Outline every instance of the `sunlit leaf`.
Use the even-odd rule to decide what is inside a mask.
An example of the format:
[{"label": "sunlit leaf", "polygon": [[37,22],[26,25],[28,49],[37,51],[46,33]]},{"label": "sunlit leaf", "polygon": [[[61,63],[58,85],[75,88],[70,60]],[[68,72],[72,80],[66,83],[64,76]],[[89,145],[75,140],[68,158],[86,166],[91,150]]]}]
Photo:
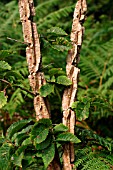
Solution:
[{"label": "sunlit leaf", "polygon": [[9,170],[11,169],[10,164],[10,151],[12,150],[13,146],[13,145],[9,143],[7,143],[3,144],[0,148],[0,170],[8,170],[9,167]]},{"label": "sunlit leaf", "polygon": [[79,121],[81,121],[87,119],[89,116],[89,112],[91,99],[89,98],[82,98],[82,100],[81,101],[77,101],[72,104],[71,108],[76,112],[76,116]]},{"label": "sunlit leaf", "polygon": [[67,51],[71,48],[70,47],[63,45],[52,45],[51,47],[56,50],[58,51],[65,52],[63,51]]},{"label": "sunlit leaf", "polygon": [[8,63],[4,61],[0,61],[0,70],[11,70],[11,67]]},{"label": "sunlit leaf", "polygon": [[62,29],[58,27],[52,27],[46,31],[48,32],[46,33],[53,33],[59,35],[67,35],[67,33]]},{"label": "sunlit leaf", "polygon": [[25,139],[22,143],[23,146],[32,144],[31,138],[26,138],[28,139]]},{"label": "sunlit leaf", "polygon": [[24,153],[23,152],[19,155],[14,154],[11,158],[12,161],[14,165],[16,165],[22,168],[22,160],[24,156]]},{"label": "sunlit leaf", "polygon": [[65,76],[58,76],[57,79],[56,83],[57,82],[59,84],[65,85],[68,86],[72,84],[71,80],[69,79]]},{"label": "sunlit leaf", "polygon": [[61,72],[62,68],[53,68],[49,70],[49,74],[52,76],[59,73],[60,70]]},{"label": "sunlit leaf", "polygon": [[5,93],[1,91],[0,94],[0,108],[2,108],[6,103],[7,105],[7,97],[3,94]]}]

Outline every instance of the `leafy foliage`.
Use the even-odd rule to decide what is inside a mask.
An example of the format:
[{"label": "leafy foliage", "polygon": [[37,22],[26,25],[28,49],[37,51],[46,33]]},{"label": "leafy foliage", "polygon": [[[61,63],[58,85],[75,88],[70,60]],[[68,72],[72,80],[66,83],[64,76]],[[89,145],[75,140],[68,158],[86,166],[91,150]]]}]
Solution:
[{"label": "leafy foliage", "polygon": [[2,108],[7,102],[7,98],[8,97],[4,96],[4,92],[0,92],[0,108]]},{"label": "leafy foliage", "polygon": [[53,159],[55,154],[55,148],[54,144],[52,144],[43,151],[38,151],[36,155],[37,157],[41,157],[43,160],[44,165],[45,169],[47,168],[50,163]]},{"label": "leafy foliage", "polygon": [[42,97],[46,97],[48,95],[52,93],[54,93],[54,86],[50,84],[47,84],[43,85],[40,89],[40,94]]},{"label": "leafy foliage", "polygon": [[53,33],[51,34],[62,35],[67,35],[67,33],[62,29],[58,27],[53,27],[49,29],[48,28],[47,33],[51,33],[49,34]]},{"label": "leafy foliage", "polygon": [[76,127],[76,132],[78,136],[81,140],[83,143],[87,142],[92,145],[93,144],[99,146],[101,146],[105,148],[111,153],[113,148],[113,144],[111,140],[110,142],[109,140],[102,137],[97,134],[91,130],[89,130],[81,128]]},{"label": "leafy foliage", "polygon": [[58,135],[56,139],[56,141],[61,142],[68,142],[69,141],[75,143],[79,143],[81,141],[71,133],[67,132],[68,133],[63,133]]},{"label": "leafy foliage", "polygon": [[80,121],[84,120],[89,117],[90,102],[91,99],[89,98],[82,98],[82,101],[77,101],[72,104],[71,108],[76,111],[76,115],[78,120]]},{"label": "leafy foliage", "polygon": [[97,147],[96,150],[93,151],[91,147],[87,146],[82,149],[78,149],[77,154],[76,152],[77,158],[75,162],[75,168],[76,166],[78,170],[80,169],[87,170],[87,169],[89,170],[98,169],[96,170],[102,169],[107,170],[105,169],[110,169],[108,170],[112,169],[113,161],[112,156],[113,158],[113,155],[103,150],[99,150]]},{"label": "leafy foliage", "polygon": [[7,169],[11,170],[11,162],[9,162],[9,161],[11,157],[10,153],[11,155],[11,151],[13,147],[13,145],[9,143],[4,143],[0,148],[0,169],[3,170],[1,169],[5,170],[9,170]]},{"label": "leafy foliage", "polygon": [[[5,140],[6,141],[1,140],[2,144],[0,148],[1,152],[0,153],[0,161],[4,161],[6,165],[3,165],[3,169],[5,170],[7,169],[6,164],[9,168],[14,167],[21,167],[25,166],[23,164],[24,160],[28,160],[26,164],[26,168],[30,166],[28,165],[34,164],[36,159],[40,158],[42,159],[41,163],[42,165],[44,164],[43,168],[46,169],[52,160],[54,159],[57,141],[60,143],[65,142],[73,141],[77,144],[80,140],[72,134],[68,132],[67,133],[68,128],[61,124],[62,125],[56,125],[53,132],[53,128],[52,123],[50,119],[42,119],[35,123],[33,121],[29,120],[22,120],[18,122],[16,122],[10,126],[7,132],[7,136]],[[33,157],[33,160],[29,159],[28,158],[28,154],[29,152],[29,157]],[[1,156],[5,155],[5,157]],[[40,163],[38,166],[40,167]],[[62,132],[66,131],[65,132],[65,133]],[[9,151],[12,150],[11,152]]]},{"label": "leafy foliage", "polygon": [[[1,24],[0,31],[0,109],[0,132],[2,135],[6,135],[6,131],[10,124],[17,122],[16,124],[11,125],[8,131],[7,138],[0,138],[0,168],[9,170],[13,168],[34,169],[40,168],[40,170],[47,167],[53,158],[55,153],[55,147],[54,143],[60,144],[59,155],[62,155],[62,148],[64,143],[71,140],[75,143],[75,152],[76,156],[75,165],[78,169],[112,169],[113,161],[112,150],[113,146],[112,142],[113,138],[112,128],[113,120],[113,91],[112,87],[113,83],[113,61],[112,57],[113,53],[113,40],[112,36],[113,30],[113,12],[111,7],[113,3],[111,0],[101,1],[95,1],[87,0],[88,8],[87,19],[85,22],[85,31],[84,40],[81,53],[79,66],[81,70],[80,75],[78,94],[78,101],[74,102],[71,108],[76,112],[77,120],[77,124],[79,128],[75,127],[77,137],[68,134],[68,128],[61,124],[57,124],[54,128],[51,124],[61,123],[62,117],[61,101],[64,88],[72,83],[70,81],[65,75],[65,70],[67,51],[71,48],[71,44],[69,36],[71,29],[73,12],[75,4],[73,0],[68,1],[52,0],[35,0],[36,10],[36,16],[35,18],[40,36],[42,59],[42,71],[44,71],[47,84],[42,87],[39,92],[43,97],[47,96],[51,104],[51,116],[52,122],[50,123],[44,120],[38,124],[28,119],[34,117],[33,100],[33,95],[30,88],[28,80],[28,71],[25,56],[25,44],[23,44],[22,32],[18,9],[17,1],[10,1],[6,0],[0,3],[1,8],[0,13],[0,20]],[[24,118],[26,119],[19,122],[16,121]],[[76,144],[76,141],[81,143]]]},{"label": "leafy foliage", "polygon": [[[8,132],[8,138],[11,139],[15,132],[17,132],[23,129],[25,125],[26,127],[27,123],[28,123],[32,120],[21,120],[20,122],[16,122],[10,126],[7,132]],[[25,133],[25,132],[24,131],[24,133]]]},{"label": "leafy foliage", "polygon": [[59,84],[66,85],[67,86],[72,84],[72,82],[65,76],[59,76],[57,79],[57,83]]},{"label": "leafy foliage", "polygon": [[1,69],[6,70],[11,70],[11,66],[6,62],[4,61],[0,61],[0,69],[3,70]]},{"label": "leafy foliage", "polygon": [[95,133],[91,130],[83,129],[85,128],[76,127],[76,133],[77,135],[80,139],[82,141],[81,146],[79,145],[75,151],[76,157],[77,155],[75,162],[75,166],[78,170],[81,169],[85,169],[83,170],[90,169],[88,170],[97,169],[112,169],[113,161],[113,157],[112,153],[113,149],[113,142],[108,139],[103,138],[99,136],[99,135]]},{"label": "leafy foliage", "polygon": [[64,132],[68,131],[68,127],[65,126],[61,123],[59,124],[54,127],[54,131],[57,133],[58,132]]}]

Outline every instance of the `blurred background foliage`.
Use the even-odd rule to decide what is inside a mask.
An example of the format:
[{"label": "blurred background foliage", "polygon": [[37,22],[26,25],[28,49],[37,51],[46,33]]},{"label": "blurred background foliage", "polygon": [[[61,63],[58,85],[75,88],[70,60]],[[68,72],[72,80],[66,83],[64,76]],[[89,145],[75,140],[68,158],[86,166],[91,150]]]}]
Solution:
[{"label": "blurred background foliage", "polygon": [[[113,50],[113,37],[112,39],[113,31],[113,12],[112,8],[113,4],[113,0],[87,0],[88,6],[87,18],[84,25],[85,27],[85,33],[81,53],[79,68],[81,69],[78,88],[78,100],[89,97],[92,103],[89,110],[89,115],[87,119],[83,120],[85,128],[89,128],[95,130],[100,135],[104,137],[113,138],[112,128],[113,120]],[[0,61],[6,61],[11,67],[4,68],[0,69],[0,91],[4,92],[7,99],[7,104],[0,109],[0,127],[4,135],[5,135],[7,127],[13,122],[24,118],[35,117],[33,106],[33,97],[28,80],[28,72],[25,54],[25,49],[26,45],[22,43],[23,41],[22,28],[19,16],[17,0],[13,1],[4,0],[0,2],[1,11],[0,12]],[[62,0],[35,0],[36,13],[35,20],[40,37],[41,49],[43,66],[42,70],[43,70],[47,79],[50,79],[50,69],[55,68],[59,68],[60,72],[57,74],[65,74],[66,58],[68,49],[70,48],[70,35],[74,9],[76,1],[72,0],[68,1]],[[51,103],[51,110],[53,122],[57,123],[61,122],[62,116],[61,101],[64,87],[60,85],[57,85],[54,93],[48,96]],[[52,27],[60,27],[68,34],[64,36],[59,37],[53,34],[48,34],[48,30]],[[63,45],[61,48],[56,49],[55,45]],[[7,37],[18,40],[18,42],[8,39]],[[53,76],[57,76],[56,72]],[[66,43],[66,49],[64,46]]]}]

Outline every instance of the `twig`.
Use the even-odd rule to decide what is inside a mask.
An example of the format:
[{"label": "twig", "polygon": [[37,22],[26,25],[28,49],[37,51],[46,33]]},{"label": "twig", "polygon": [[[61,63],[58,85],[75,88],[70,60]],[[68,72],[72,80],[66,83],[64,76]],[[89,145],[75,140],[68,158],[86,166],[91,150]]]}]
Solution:
[{"label": "twig", "polygon": [[12,85],[19,88],[25,91],[34,96],[35,94],[27,89],[18,85]]},{"label": "twig", "polygon": [[12,86],[12,84],[6,80],[2,79],[0,79],[0,81],[1,81],[8,84],[8,85]]},{"label": "twig", "polygon": [[[34,93],[25,88],[15,84],[12,84],[6,80],[2,79],[0,79],[0,81],[1,81],[11,86],[11,87],[14,86],[19,88],[31,94],[32,95],[36,95]],[[6,89],[6,88],[5,87],[5,89]]]},{"label": "twig", "polygon": [[17,42],[27,45],[29,45],[29,43],[20,41],[9,37],[7,37],[7,39]]}]

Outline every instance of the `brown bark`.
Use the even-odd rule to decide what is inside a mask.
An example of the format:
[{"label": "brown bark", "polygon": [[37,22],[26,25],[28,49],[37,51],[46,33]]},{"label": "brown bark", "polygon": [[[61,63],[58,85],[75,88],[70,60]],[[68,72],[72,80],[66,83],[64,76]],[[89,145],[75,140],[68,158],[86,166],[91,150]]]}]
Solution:
[{"label": "brown bark", "polygon": [[[86,0],[78,0],[76,5],[75,8],[73,19],[73,21],[71,35],[72,48],[68,53],[67,60],[66,71],[68,78],[72,81],[72,85],[70,87],[66,88],[64,92],[62,101],[63,117],[63,124],[69,127],[69,131],[74,134],[75,118],[75,113],[70,109],[72,104],[72,103],[76,101],[77,90],[78,82],[78,77],[81,69],[77,68],[77,64],[79,63],[80,51],[82,43],[84,30],[83,24],[85,19],[85,15],[87,10]],[[64,166],[64,170],[70,170],[72,169],[71,164],[74,160],[74,146],[71,142],[68,147],[67,143],[66,146],[64,148],[63,158]]]},{"label": "brown bark", "polygon": [[21,23],[22,21],[23,31],[24,41],[27,45],[26,51],[26,55],[28,66],[29,72],[30,74],[28,78],[29,78],[30,84],[31,87],[35,96],[34,99],[34,107],[36,114],[36,119],[38,120],[42,118],[49,118],[50,116],[50,112],[49,108],[47,104],[44,100],[39,94],[39,91],[40,87],[46,83],[43,73],[40,72],[41,66],[41,57],[40,46],[39,37],[37,32],[36,23],[33,22],[33,18],[35,15],[35,11],[33,3],[33,0],[19,0],[19,8]]},{"label": "brown bark", "polygon": [[[27,44],[26,53],[26,57],[28,65],[29,73],[30,73],[29,77],[30,85],[34,94],[34,107],[36,114],[36,120],[38,121],[39,119],[46,118],[50,118],[50,114],[49,103],[48,104],[47,98],[44,98],[39,95],[39,91],[40,87],[46,83],[46,81],[44,77],[44,75],[41,71],[41,60],[42,62],[40,48],[39,36],[37,32],[36,24],[37,23],[33,22],[33,18],[35,15],[35,11],[34,7],[33,0],[19,0],[19,7],[20,17],[22,24],[24,40],[25,44]],[[57,159],[54,159],[48,168],[50,170],[56,170],[56,166],[57,168],[57,170],[60,170],[60,166],[58,161],[56,161]],[[57,155],[55,153],[55,158],[56,158]]]}]

